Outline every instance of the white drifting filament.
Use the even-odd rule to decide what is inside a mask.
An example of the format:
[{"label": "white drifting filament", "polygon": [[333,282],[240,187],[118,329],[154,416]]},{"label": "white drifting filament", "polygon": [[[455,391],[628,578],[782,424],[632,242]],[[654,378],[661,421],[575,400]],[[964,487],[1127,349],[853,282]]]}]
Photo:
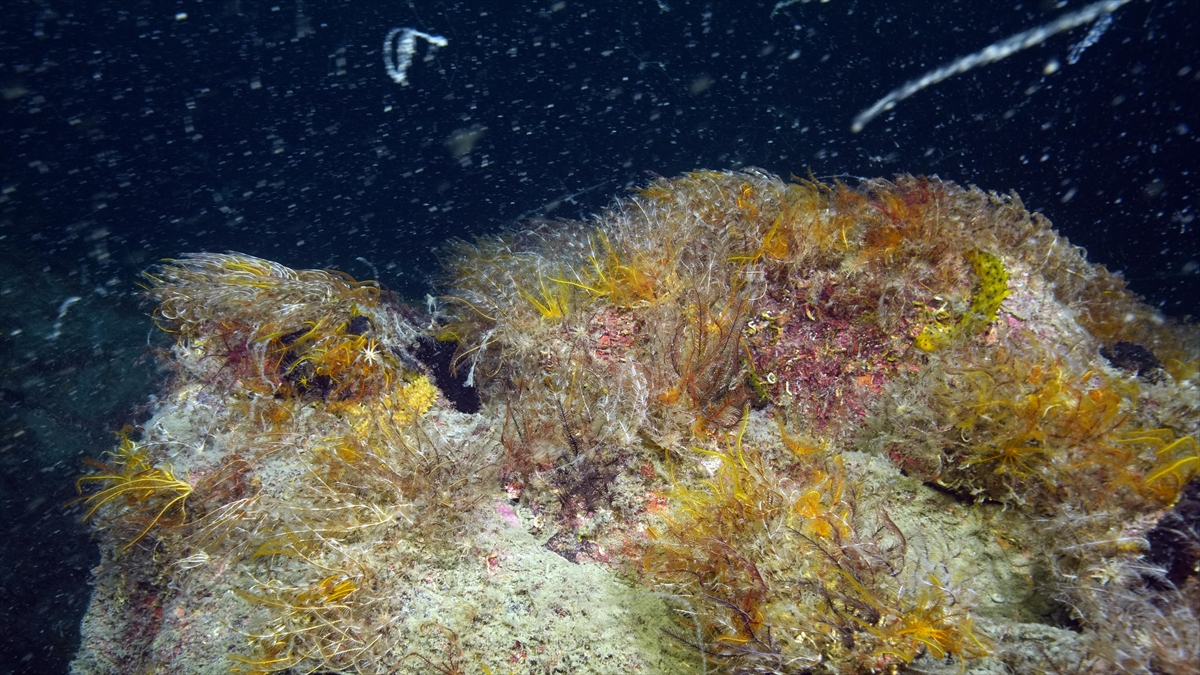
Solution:
[{"label": "white drifting filament", "polygon": [[[851,128],[852,132],[858,133],[872,120],[883,112],[893,109],[897,103],[928,87],[977,67],[996,62],[1024,49],[1035,46],[1060,33],[1109,15],[1131,0],[1102,0],[1088,5],[1076,11],[1068,13],[1051,22],[1017,34],[928,72],[916,80],[912,80],[889,93],[870,107],[862,111],[854,118]],[[1099,38],[1102,28],[1084,40],[1080,52]]]},{"label": "white drifting filament", "polygon": [[1078,63],[1082,54],[1087,48],[1096,43],[1103,34],[1112,25],[1112,17],[1111,13],[1106,13],[1097,20],[1089,31],[1085,38],[1073,46],[1068,55],[1068,63],[1073,65]]},{"label": "white drifting filament", "polygon": [[411,65],[416,46],[416,38],[422,38],[435,48],[448,46],[448,40],[442,36],[430,34],[411,28],[393,28],[386,35],[383,46],[383,54],[384,64],[388,74],[395,83],[402,85],[408,85],[407,71]]}]

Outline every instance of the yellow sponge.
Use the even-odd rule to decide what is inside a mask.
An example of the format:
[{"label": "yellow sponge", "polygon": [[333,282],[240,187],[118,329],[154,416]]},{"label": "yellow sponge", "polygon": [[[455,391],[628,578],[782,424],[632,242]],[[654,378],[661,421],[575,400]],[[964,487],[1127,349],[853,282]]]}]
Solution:
[{"label": "yellow sponge", "polygon": [[933,351],[943,347],[957,337],[981,332],[996,319],[996,313],[1004,299],[1009,295],[1008,282],[1009,276],[1001,260],[996,256],[978,249],[972,249],[964,254],[965,259],[970,262],[978,281],[968,310],[955,326],[930,325],[924,328],[914,341],[916,347],[924,351]]}]

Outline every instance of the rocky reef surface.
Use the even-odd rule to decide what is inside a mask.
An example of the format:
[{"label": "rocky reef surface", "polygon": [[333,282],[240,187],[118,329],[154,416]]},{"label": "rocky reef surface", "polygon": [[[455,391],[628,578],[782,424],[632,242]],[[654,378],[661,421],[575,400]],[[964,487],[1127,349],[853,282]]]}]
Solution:
[{"label": "rocky reef surface", "polygon": [[444,283],[422,308],[408,307],[377,284],[326,271],[299,271],[243,254],[196,254],[163,263],[145,278],[156,323],[177,338],[167,354],[175,375],[140,428],[130,428],[79,480],[83,513],[94,525],[103,556],[73,673],[572,673],[1195,672],[1200,652],[1197,501],[1200,331],[1161,316],[1010,196],[911,175],[853,185],[783,180],[754,169],[656,180],[589,221],[533,222],[499,236],[451,245]]}]

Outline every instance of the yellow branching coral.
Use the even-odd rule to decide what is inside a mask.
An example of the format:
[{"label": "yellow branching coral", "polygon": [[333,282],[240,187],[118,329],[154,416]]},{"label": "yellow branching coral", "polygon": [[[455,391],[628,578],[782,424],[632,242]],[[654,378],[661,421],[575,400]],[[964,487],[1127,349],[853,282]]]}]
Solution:
[{"label": "yellow branching coral", "polygon": [[666,242],[665,251],[655,251],[657,258],[649,251],[637,250],[622,255],[618,253],[608,235],[603,231],[597,231],[591,238],[591,252],[587,265],[577,274],[581,281],[554,278],[556,282],[582,288],[594,297],[601,298],[614,307],[631,308],[649,305],[664,298],[672,292],[674,275],[671,262],[673,242]]},{"label": "yellow branching coral", "polygon": [[792,510],[797,515],[802,517],[802,522],[798,524],[800,531],[808,536],[819,539],[829,539],[835,536],[843,538],[851,537],[850,525],[851,509],[843,499],[844,483],[840,458],[836,457],[832,461],[834,468],[828,473],[819,469],[814,470],[808,486],[802,490],[802,494],[793,504]]},{"label": "yellow branching coral", "polygon": [[1159,482],[1173,480],[1177,492],[1196,475],[1200,467],[1200,448],[1194,438],[1190,436],[1184,436],[1164,444],[1156,453],[1160,460],[1157,467],[1146,476],[1145,481],[1148,485],[1153,485]]},{"label": "yellow branching coral", "polygon": [[[693,618],[711,661],[733,672],[751,664],[825,664],[820,672],[883,671],[927,653],[939,659],[952,654],[964,660],[986,655],[990,649],[974,631],[968,604],[934,574],[913,572],[904,535],[885,513],[879,516],[876,534],[865,537],[855,528],[854,500],[841,460],[835,457],[818,469],[804,451],[784,456],[787,468],[777,466],[757,448],[744,442],[749,416],[721,449],[693,448],[712,473],[695,487],[676,486],[672,494],[676,508],[662,532],[651,530],[653,540],[643,559],[644,568],[662,589],[698,603]],[[794,450],[799,443],[785,435],[784,445]],[[910,581],[895,583],[900,574]]]},{"label": "yellow branching coral", "polygon": [[275,673],[305,662],[317,664],[313,669],[340,669],[353,662],[371,645],[368,640],[343,629],[342,625],[350,613],[349,599],[359,588],[361,579],[343,574],[334,574],[306,586],[285,586],[278,584],[260,583],[254,592],[234,589],[235,594],[251,604],[264,607],[272,611],[276,618],[261,631],[247,636],[255,650],[255,657],[231,656],[238,664],[232,672],[251,674]]},{"label": "yellow branching coral", "polygon": [[1173,506],[1182,494],[1184,486],[1200,472],[1200,447],[1193,436],[1177,436],[1172,429],[1136,429],[1112,434],[1103,449],[1107,450],[1095,461],[1105,462],[1116,474],[1114,483],[1127,485],[1139,494],[1166,506]]},{"label": "yellow branching coral", "polygon": [[108,464],[86,460],[99,471],[80,477],[76,482],[78,491],[83,494],[85,485],[98,484],[99,489],[80,498],[88,508],[83,520],[90,520],[102,509],[110,509],[107,520],[110,525],[121,525],[137,529],[121,550],[126,550],[143,538],[157,525],[166,523],[179,524],[187,519],[186,501],[193,491],[192,484],[177,477],[171,467],[152,466],[142,448],[128,437],[128,431],[123,429],[118,449],[111,454],[115,460]]},{"label": "yellow branching coral", "polygon": [[543,319],[552,320],[561,320],[568,314],[570,305],[570,283],[538,275],[536,292],[532,292],[520,289],[521,294],[539,313]]},{"label": "yellow branching coral", "polygon": [[963,661],[988,655],[991,650],[974,631],[972,618],[964,609],[955,607],[955,597],[934,574],[930,574],[920,581],[921,588],[913,599],[906,601],[897,599],[895,606],[889,606],[873,599],[882,619],[873,625],[864,625],[865,629],[880,641],[874,652],[879,656],[889,655],[909,664],[924,651],[937,659],[943,659],[952,654]]}]

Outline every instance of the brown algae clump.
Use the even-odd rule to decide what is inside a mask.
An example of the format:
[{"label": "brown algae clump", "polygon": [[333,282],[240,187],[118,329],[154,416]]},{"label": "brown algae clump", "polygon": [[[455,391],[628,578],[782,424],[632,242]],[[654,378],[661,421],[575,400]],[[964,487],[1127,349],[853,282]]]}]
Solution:
[{"label": "brown algae clump", "polygon": [[[1065,671],[1084,663],[1098,671],[1189,672],[1200,648],[1200,588],[1179,526],[1155,524],[1185,522],[1200,461],[1199,335],[1194,326],[1166,321],[1022,206],[1021,200],[922,176],[843,183],[793,182],[751,171],[702,171],[655,181],[588,222],[532,222],[513,232],[453,245],[438,305],[425,317],[373,284],[328,271],[298,271],[249,256],[201,254],[167,262],[147,277],[158,325],[176,334],[175,379],[152,419],[80,484],[105,552],[76,670],[81,673],[144,669],[195,673],[198,662],[246,672],[730,672],[823,673]],[[483,400],[479,414],[456,413],[433,385],[444,383],[417,358],[433,342],[458,345],[451,370]]]}]

